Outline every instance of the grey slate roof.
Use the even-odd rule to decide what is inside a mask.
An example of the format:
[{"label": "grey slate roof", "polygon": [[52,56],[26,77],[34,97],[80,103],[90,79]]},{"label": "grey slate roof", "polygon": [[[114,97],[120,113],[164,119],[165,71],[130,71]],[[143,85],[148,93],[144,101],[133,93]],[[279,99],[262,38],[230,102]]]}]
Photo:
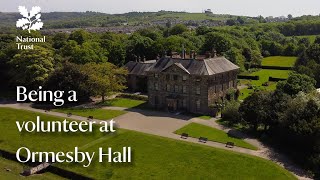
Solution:
[{"label": "grey slate roof", "polygon": [[189,59],[181,59],[163,58],[159,60],[151,67],[149,71],[154,72],[160,72],[176,63],[183,66],[190,74],[197,75],[210,75],[217,74],[225,72],[239,69],[240,68],[228,60],[224,57],[213,57],[215,58],[210,58],[201,60]]},{"label": "grey slate roof", "polygon": [[[190,74],[190,72],[186,69],[185,68],[181,63],[175,63],[173,64],[177,66],[187,73]],[[161,71],[163,71],[168,68],[172,66],[168,66]]]},{"label": "grey slate roof", "polygon": [[150,69],[156,61],[148,62],[144,63],[131,61],[126,64],[125,64],[124,68],[125,67],[128,69],[129,73],[129,74],[142,75],[146,75],[147,71],[150,70]]},{"label": "grey slate roof", "polygon": [[143,63],[135,62],[129,62],[124,66],[128,68],[130,74],[142,75],[146,75],[147,70],[148,71],[153,72],[161,72],[166,69],[173,65],[175,65],[179,67],[185,71],[186,73],[194,75],[212,75],[239,69],[240,68],[228,60],[224,57],[216,57],[205,59],[198,60],[194,59],[181,59],[169,58],[165,57],[167,58],[162,58],[154,63],[150,62]]}]

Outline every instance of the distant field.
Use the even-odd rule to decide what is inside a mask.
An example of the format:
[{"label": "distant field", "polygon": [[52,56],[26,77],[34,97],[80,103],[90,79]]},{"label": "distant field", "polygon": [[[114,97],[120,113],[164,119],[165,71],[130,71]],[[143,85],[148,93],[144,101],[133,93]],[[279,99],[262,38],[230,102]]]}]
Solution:
[{"label": "distant field", "polygon": [[189,135],[190,136],[196,138],[202,137],[206,137],[209,139],[207,140],[219,142],[221,143],[234,142],[236,146],[243,147],[249,149],[256,150],[258,149],[254,146],[240,139],[229,136],[228,134],[223,131],[207,126],[200,124],[195,123],[191,123],[187,125],[176,131],[175,132],[175,133],[180,135],[183,133],[188,133]]},{"label": "distant field", "polygon": [[288,67],[293,67],[297,59],[297,57],[293,57],[279,56],[271,56],[273,57],[268,57],[263,59],[262,64],[264,66],[271,66]]},{"label": "distant field", "polygon": [[315,42],[316,37],[320,35],[307,35],[305,36],[296,36],[294,37],[303,38],[308,38],[309,39],[311,43]]},{"label": "distant field", "polygon": [[155,17],[155,19],[160,19],[175,18],[181,20],[214,20],[220,20],[231,19],[226,16],[220,15],[215,15],[213,16],[202,13],[173,13],[171,14],[167,14]]},{"label": "distant field", "polygon": [[[0,149],[2,149],[14,152],[21,146],[25,146],[31,149],[31,151],[52,151],[56,152],[61,151],[66,152],[72,150],[77,145],[82,151],[93,152],[97,152],[99,147],[107,148],[111,147],[115,150],[119,150],[123,147],[131,147],[133,151],[133,161],[131,164],[99,163],[96,158],[89,168],[83,168],[81,163],[64,163],[60,164],[56,163],[54,166],[73,171],[94,179],[181,179],[196,179],[200,177],[204,179],[291,179],[296,179],[292,174],[271,161],[256,157],[195,144],[127,130],[118,130],[116,134],[88,133],[65,134],[59,133],[18,133],[15,124],[16,120],[23,121],[21,120],[35,121],[37,115],[41,115],[42,120],[58,121],[64,119],[59,117],[49,116],[44,114],[7,108],[0,108]],[[4,179],[17,179],[13,176],[4,177]],[[3,173],[0,172],[0,180]]]}]

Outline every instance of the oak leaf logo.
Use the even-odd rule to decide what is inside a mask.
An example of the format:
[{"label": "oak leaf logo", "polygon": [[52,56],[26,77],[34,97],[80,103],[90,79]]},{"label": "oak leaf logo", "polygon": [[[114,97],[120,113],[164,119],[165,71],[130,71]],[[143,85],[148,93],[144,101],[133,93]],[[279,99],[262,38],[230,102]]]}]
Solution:
[{"label": "oak leaf logo", "polygon": [[20,13],[23,17],[16,22],[16,26],[17,28],[21,28],[24,30],[28,30],[29,33],[31,33],[31,30],[35,30],[33,31],[40,30],[43,26],[43,22],[41,22],[41,13],[40,15],[41,8],[38,6],[32,7],[30,14],[25,6],[19,6],[18,9]]}]

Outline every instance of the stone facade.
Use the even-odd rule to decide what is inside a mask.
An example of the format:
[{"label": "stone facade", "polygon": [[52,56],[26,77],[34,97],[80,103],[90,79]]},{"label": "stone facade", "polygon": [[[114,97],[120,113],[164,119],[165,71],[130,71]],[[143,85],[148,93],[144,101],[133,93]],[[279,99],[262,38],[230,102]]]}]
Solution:
[{"label": "stone facade", "polygon": [[149,101],[150,106],[156,109],[162,109],[170,111],[185,111],[200,114],[210,114],[210,106],[223,99],[229,90],[230,89],[237,89],[237,76],[239,68],[223,57],[218,59],[213,58],[204,60],[205,59],[176,59],[168,58],[166,59],[161,59],[154,63],[154,64],[146,73],[148,82],[147,85]]},{"label": "stone facade", "polygon": [[236,80],[238,71],[232,71],[221,74],[215,75],[206,76],[192,75],[187,74],[180,69],[176,67],[172,67],[160,74],[154,73],[149,73],[148,78],[148,88],[149,102],[150,106],[159,109],[164,109],[170,111],[186,111],[199,114],[208,114],[210,111],[209,106],[214,104],[224,97],[230,88],[237,89],[237,80]]}]

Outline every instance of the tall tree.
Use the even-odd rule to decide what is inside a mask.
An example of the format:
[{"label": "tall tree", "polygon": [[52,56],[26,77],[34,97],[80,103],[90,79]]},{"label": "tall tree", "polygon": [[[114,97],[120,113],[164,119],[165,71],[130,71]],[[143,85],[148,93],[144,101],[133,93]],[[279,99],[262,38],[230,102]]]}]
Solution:
[{"label": "tall tree", "polygon": [[[46,81],[44,85],[44,89],[47,89],[53,91],[59,90],[62,91],[67,92],[73,90],[77,92],[78,103],[79,102],[84,102],[89,100],[92,94],[87,86],[87,85],[89,81],[89,77],[85,72],[81,71],[81,65],[72,64],[67,62],[60,68],[54,69],[56,70],[52,73],[50,75]],[[68,97],[66,93],[65,93],[63,97],[66,101]]]},{"label": "tall tree", "polygon": [[253,129],[256,130],[258,129],[259,125],[264,125],[266,131],[267,127],[271,122],[271,115],[269,111],[272,107],[271,102],[272,93],[260,91],[261,92],[256,92],[254,93],[250,96],[246,98],[240,106],[239,110],[244,121],[253,126]]},{"label": "tall tree", "polygon": [[178,24],[176,25],[171,28],[169,33],[171,34],[169,35],[178,35],[183,33],[187,31],[188,31],[188,29],[185,25],[181,24]]},{"label": "tall tree", "polygon": [[97,64],[93,63],[89,63],[82,66],[82,71],[86,73],[89,77],[88,86],[90,90],[94,95],[98,95],[101,96],[103,102],[105,101],[105,97],[109,95],[114,92],[118,92],[121,91],[126,88],[125,85],[126,80],[127,70],[123,68],[119,68],[114,65],[110,63],[103,63]]},{"label": "tall tree", "polygon": [[34,50],[27,51],[27,50],[22,51],[14,56],[12,60],[8,62],[11,66],[10,71],[13,83],[16,84],[32,87],[36,87],[43,84],[48,77],[50,73],[54,70],[53,65],[53,52],[47,49],[38,46],[34,46]]},{"label": "tall tree", "polygon": [[81,45],[82,44],[90,38],[90,34],[86,31],[82,30],[78,30],[73,32],[72,32],[69,37],[69,40],[73,40],[77,42],[77,43]]},{"label": "tall tree", "polygon": [[297,95],[299,92],[303,92],[308,93],[314,90],[315,88],[316,81],[312,78],[306,75],[302,74],[292,73],[286,81],[279,82],[277,85],[277,89],[276,90],[283,93],[293,96]]},{"label": "tall tree", "polygon": [[155,58],[157,54],[154,50],[153,48],[155,44],[153,40],[151,38],[142,36],[140,34],[136,33],[129,38],[127,49],[127,58],[130,60],[136,60],[136,58],[140,58],[141,60],[146,59],[148,60],[153,59]]},{"label": "tall tree", "polygon": [[65,33],[58,33],[54,35],[53,40],[53,45],[52,43],[53,48],[58,49],[59,49],[65,45],[67,43],[68,39],[68,35]]},{"label": "tall tree", "polygon": [[216,50],[218,54],[222,54],[227,51],[231,48],[231,41],[227,35],[223,33],[211,32],[205,35],[205,41],[202,49],[204,50],[202,51],[212,51],[212,49],[214,49]]}]

